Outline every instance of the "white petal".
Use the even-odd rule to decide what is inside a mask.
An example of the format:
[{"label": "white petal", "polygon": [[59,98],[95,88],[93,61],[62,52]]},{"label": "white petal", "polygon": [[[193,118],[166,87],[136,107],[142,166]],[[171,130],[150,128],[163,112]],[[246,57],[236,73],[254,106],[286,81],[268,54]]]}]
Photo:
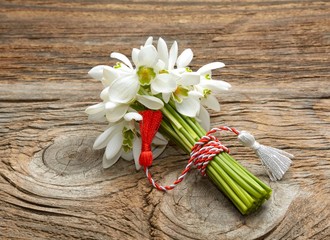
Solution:
[{"label": "white petal", "polygon": [[130,161],[134,159],[133,156],[133,151],[129,151],[129,152],[122,151],[121,156],[124,160],[129,161]]},{"label": "white petal", "polygon": [[127,66],[132,69],[133,69],[132,65],[129,59],[123,54],[116,52],[112,52],[114,53],[111,53],[110,57],[113,58],[117,59],[124,63]]},{"label": "white petal", "polygon": [[152,45],[153,41],[153,37],[151,36],[149,37],[148,38],[146,41],[144,46]]},{"label": "white petal", "polygon": [[138,66],[142,66],[153,67],[153,66],[157,61],[158,54],[156,48],[152,45],[148,45],[144,47],[143,47],[139,53],[138,56]]},{"label": "white petal", "polygon": [[168,69],[171,70],[173,69],[177,59],[178,51],[178,45],[176,41],[175,41],[172,46],[170,50],[169,57]]},{"label": "white petal", "polygon": [[160,59],[165,63],[165,67],[167,67],[168,61],[168,48],[166,42],[161,38],[159,38],[157,46],[158,54],[159,59]]},{"label": "white petal", "polygon": [[97,80],[100,80],[101,81],[103,77],[103,68],[107,66],[105,65],[99,65],[94,67],[87,73],[91,76],[91,77]]},{"label": "white petal", "polygon": [[118,68],[116,68],[116,70],[121,77],[124,77],[130,74],[134,74],[135,73],[135,69],[132,69],[125,65],[126,64],[120,64],[122,65]]},{"label": "white petal", "polygon": [[189,91],[189,97],[192,97],[196,99],[199,99],[205,96],[200,92],[195,90],[191,90],[193,91]]},{"label": "white petal", "polygon": [[171,95],[171,93],[162,93],[162,97],[164,102],[167,103],[169,102]]},{"label": "white petal", "polygon": [[207,110],[202,106],[200,106],[200,111],[198,117],[196,118],[199,123],[200,121],[200,123],[204,130],[209,131],[210,127],[210,116]]},{"label": "white petal", "polygon": [[121,119],[126,113],[128,109],[129,105],[127,104],[118,104],[118,105],[112,108],[111,111],[110,111],[106,113],[106,117],[109,122],[115,122]]},{"label": "white petal", "polygon": [[167,145],[168,141],[163,137],[163,135],[158,132],[157,132],[152,142],[152,144],[159,145]]},{"label": "white petal", "polygon": [[211,109],[216,111],[220,111],[220,105],[216,97],[212,95],[208,95],[207,98],[203,98],[201,99],[201,103],[205,106]]},{"label": "white petal", "polygon": [[109,99],[109,87],[107,87],[103,89],[100,94],[100,98],[104,101],[108,101]]},{"label": "white petal", "polygon": [[122,131],[118,131],[118,129],[112,136],[108,143],[105,151],[106,159],[110,160],[118,154],[122,148],[123,138]]},{"label": "white petal", "polygon": [[105,111],[103,111],[98,113],[92,114],[91,113],[88,117],[88,120],[100,122],[102,122],[106,121],[105,115]]},{"label": "white petal", "polygon": [[115,79],[117,79],[119,75],[118,75],[117,71],[114,68],[107,66],[106,65],[103,69],[103,75],[104,79],[103,80],[103,84],[107,86],[110,86]]},{"label": "white petal", "polygon": [[90,114],[95,114],[100,112],[104,110],[104,103],[102,103],[104,102],[100,103],[90,106],[86,108],[85,113]]},{"label": "white petal", "polygon": [[93,146],[94,149],[101,149],[105,147],[107,147],[106,146],[115,133],[121,131],[123,126],[122,123],[118,123],[120,124],[116,124],[112,126],[111,126],[96,138],[96,139]]},{"label": "white petal", "polygon": [[186,69],[184,68],[175,68],[177,69],[173,69],[169,72],[175,76],[180,78],[182,74],[186,72]]},{"label": "white petal", "polygon": [[139,159],[141,152],[142,143],[140,138],[139,137],[135,137],[133,143],[133,155],[136,169],[139,170],[141,167],[139,163]]},{"label": "white petal", "polygon": [[137,95],[137,99],[138,101],[149,109],[156,110],[161,109],[164,105],[164,104],[160,99],[153,96],[139,95]]},{"label": "white petal", "polygon": [[104,154],[102,164],[103,168],[108,168],[115,164],[117,162],[121,155],[121,150],[117,152],[118,153],[111,158],[109,160],[106,156],[106,154]]},{"label": "white petal", "polygon": [[114,102],[121,103],[127,103],[133,99],[136,95],[139,89],[139,82],[136,76],[135,76],[130,75],[123,78],[120,78],[114,81],[109,90],[109,99]]},{"label": "white petal", "polygon": [[182,78],[180,80],[181,85],[187,86],[191,85],[195,85],[199,84],[200,80],[200,74],[196,72],[186,72],[182,74]]},{"label": "white petal", "polygon": [[142,117],[139,113],[135,112],[130,112],[126,114],[125,115],[124,117],[125,121],[129,121],[133,120],[140,121],[142,120]]},{"label": "white petal", "polygon": [[180,55],[177,60],[177,67],[180,68],[184,68],[188,66],[193,58],[193,53],[191,49],[185,49]]},{"label": "white petal", "polygon": [[196,117],[196,116],[200,109],[200,105],[199,101],[194,98],[190,97],[186,98],[185,97],[181,103],[179,103],[175,102],[176,108],[180,113],[189,117]]},{"label": "white petal", "polygon": [[214,62],[207,64],[200,68],[197,72],[202,75],[203,74],[204,74],[212,70],[224,67],[225,65],[224,63],[220,62]]},{"label": "white petal", "polygon": [[156,78],[151,82],[151,89],[153,94],[162,93],[170,93],[175,91],[177,87],[176,81],[173,78],[172,79],[170,74],[158,74]]},{"label": "white petal", "polygon": [[155,65],[154,67],[154,71],[158,73],[160,71],[164,69],[165,69],[165,63],[161,60],[159,59]]},{"label": "white petal", "polygon": [[105,105],[105,109],[109,111],[112,111],[119,105],[121,104],[110,102],[106,102]]},{"label": "white petal", "polygon": [[152,147],[153,159],[155,159],[160,155],[161,155],[166,148],[166,145],[157,145],[159,146],[154,146]]},{"label": "white petal", "polygon": [[228,83],[224,81],[220,80],[206,80],[202,79],[199,85],[203,87],[204,88],[206,88],[216,92],[221,91],[225,91],[230,89],[231,85]]},{"label": "white petal", "polygon": [[140,49],[134,48],[132,50],[132,60],[135,66],[137,66],[138,62],[138,55],[140,51]]}]

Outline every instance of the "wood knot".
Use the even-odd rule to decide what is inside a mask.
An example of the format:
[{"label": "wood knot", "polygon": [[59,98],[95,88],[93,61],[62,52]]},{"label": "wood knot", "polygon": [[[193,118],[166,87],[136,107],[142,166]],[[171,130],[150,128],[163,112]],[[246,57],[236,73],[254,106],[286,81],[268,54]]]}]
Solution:
[{"label": "wood knot", "polygon": [[82,133],[73,133],[69,135],[65,135],[55,139],[54,143],[46,148],[43,152],[42,157],[42,161],[47,168],[54,171],[54,173],[62,176],[66,175],[85,174],[92,170],[96,168],[101,168],[102,158],[102,151],[98,150],[94,150],[92,147],[96,136],[90,137],[92,136]]}]

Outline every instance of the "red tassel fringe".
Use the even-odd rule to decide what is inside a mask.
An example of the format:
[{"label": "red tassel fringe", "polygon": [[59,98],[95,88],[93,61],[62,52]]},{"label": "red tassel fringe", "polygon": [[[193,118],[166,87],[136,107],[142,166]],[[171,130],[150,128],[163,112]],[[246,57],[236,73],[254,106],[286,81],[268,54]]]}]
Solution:
[{"label": "red tassel fringe", "polygon": [[152,165],[153,155],[152,156],[151,145],[152,141],[154,137],[158,130],[162,120],[162,114],[160,110],[155,111],[151,110],[147,110],[140,112],[143,118],[140,122],[140,131],[141,135],[142,143],[141,153],[139,159],[139,164],[144,167],[148,167]]}]

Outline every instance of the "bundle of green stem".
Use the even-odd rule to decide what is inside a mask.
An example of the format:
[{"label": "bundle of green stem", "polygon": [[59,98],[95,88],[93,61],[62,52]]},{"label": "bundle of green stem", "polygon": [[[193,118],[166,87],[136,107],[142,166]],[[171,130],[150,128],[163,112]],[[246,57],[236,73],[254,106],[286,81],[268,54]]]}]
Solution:
[{"label": "bundle of green stem", "polygon": [[[214,157],[209,163],[206,168],[206,174],[213,182],[234,204],[243,215],[253,212],[261,206],[265,200],[269,199],[272,191],[270,187],[268,186],[242,166],[232,157],[227,153],[223,152]],[[176,111],[174,103],[170,103],[166,104],[162,110],[163,118],[160,129],[161,132],[168,137],[175,143],[188,153],[190,153],[195,143],[207,133],[196,120],[185,116]]]}]

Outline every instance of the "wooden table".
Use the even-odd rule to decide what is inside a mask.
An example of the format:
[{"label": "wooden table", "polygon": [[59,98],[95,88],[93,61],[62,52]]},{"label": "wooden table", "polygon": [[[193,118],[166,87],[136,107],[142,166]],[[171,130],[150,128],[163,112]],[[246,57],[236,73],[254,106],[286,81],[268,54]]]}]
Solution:
[{"label": "wooden table", "polygon": [[[7,239],[330,239],[329,218],[330,180],[329,133],[330,127],[329,100],[330,5],[328,1],[187,1],[122,1],[25,1],[12,0],[0,2],[0,155],[0,239]],[[132,162],[121,160],[112,168],[104,170],[101,165],[102,151],[95,151],[91,148],[96,136],[105,128],[105,124],[89,122],[84,112],[86,107],[99,101],[98,95],[102,85],[87,75],[91,67],[101,64],[113,65],[116,61],[108,59],[111,52],[118,51],[130,56],[131,48],[140,46],[148,36],[163,37],[169,44],[178,39],[180,50],[191,47],[195,55],[191,67],[195,70],[208,62],[219,61],[226,63],[226,68],[214,72],[214,77],[232,83],[232,90],[217,96],[222,106],[221,112],[212,112],[212,126],[224,124],[251,131],[261,143],[280,148],[295,154],[294,163],[282,181],[270,182],[255,155],[226,135],[223,140],[230,146],[232,155],[255,174],[270,184],[274,191],[271,199],[257,212],[243,217],[224,196],[205,178],[201,178],[195,171],[190,173],[186,180],[173,191],[165,194],[152,189],[142,171],[137,172]],[[165,183],[171,183],[186,164],[187,155],[171,144],[151,168],[156,178]]]}]

